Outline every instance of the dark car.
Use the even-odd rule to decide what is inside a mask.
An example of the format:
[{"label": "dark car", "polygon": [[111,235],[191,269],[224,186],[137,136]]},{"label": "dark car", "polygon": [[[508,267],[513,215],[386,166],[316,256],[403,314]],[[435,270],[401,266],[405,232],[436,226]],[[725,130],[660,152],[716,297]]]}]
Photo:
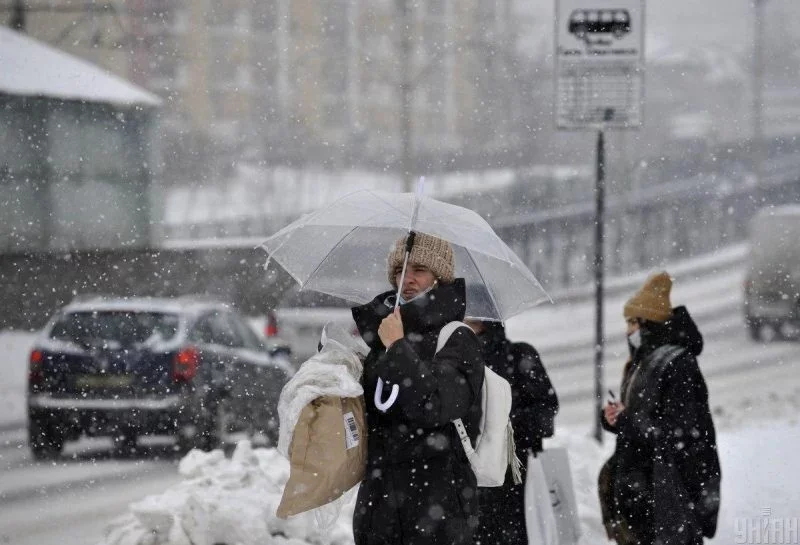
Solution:
[{"label": "dark car", "polygon": [[260,432],[273,441],[277,438],[277,404],[280,392],[292,372],[285,352],[270,353],[242,316],[225,304],[188,298],[172,299],[131,298],[123,299],[96,298],[68,304],[51,319],[30,354],[28,399],[29,439],[33,455],[40,458],[58,455],[67,441],[78,439],[81,435],[113,437],[117,449],[132,449],[139,435],[164,434],[175,436],[181,449],[197,448],[210,449],[220,445],[226,433],[237,431]]},{"label": "dark car", "polygon": [[579,9],[572,12],[568,23],[568,32],[574,34],[578,39],[582,39],[586,38],[588,34],[611,34],[617,38],[621,38],[631,31],[631,19],[629,11],[625,9]]}]

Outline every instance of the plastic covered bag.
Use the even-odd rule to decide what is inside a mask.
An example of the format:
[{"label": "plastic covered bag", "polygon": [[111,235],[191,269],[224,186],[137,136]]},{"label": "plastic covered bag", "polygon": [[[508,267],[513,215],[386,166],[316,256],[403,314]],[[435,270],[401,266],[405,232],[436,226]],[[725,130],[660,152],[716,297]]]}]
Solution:
[{"label": "plastic covered bag", "polygon": [[[278,450],[290,459],[290,474],[276,516],[284,518],[331,504],[363,479],[367,455],[366,420],[363,390],[359,382],[362,367],[361,363],[368,350],[360,339],[355,339],[340,328],[327,326],[323,330],[320,352],[305,362],[282,391],[279,406],[281,431]],[[336,520],[327,509],[324,519]]]}]

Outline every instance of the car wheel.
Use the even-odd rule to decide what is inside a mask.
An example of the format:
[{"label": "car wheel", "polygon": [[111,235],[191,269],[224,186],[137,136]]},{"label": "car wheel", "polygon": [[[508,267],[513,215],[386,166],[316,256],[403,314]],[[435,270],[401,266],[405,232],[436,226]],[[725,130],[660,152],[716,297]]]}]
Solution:
[{"label": "car wheel", "polygon": [[278,442],[279,434],[279,423],[277,415],[273,415],[268,410],[263,419],[259,421],[259,424],[256,430],[259,436],[265,442],[265,446],[270,447],[276,447]]},{"label": "car wheel", "polygon": [[758,325],[758,329],[756,339],[761,341],[765,343],[770,343],[780,339],[780,334],[774,325],[762,323]]},{"label": "car wheel", "polygon": [[760,341],[761,339],[760,334],[761,324],[755,320],[750,319],[746,317],[746,322],[748,331],[750,338],[754,341]]},{"label": "car wheel", "polygon": [[213,398],[205,403],[204,414],[201,416],[195,437],[194,448],[198,448],[202,450],[209,451],[223,447],[225,438],[227,434],[229,420],[228,417],[226,404],[224,398]]},{"label": "car wheel", "polygon": [[43,460],[52,459],[58,457],[63,449],[64,443],[64,437],[62,432],[55,426],[51,423],[37,419],[31,419],[28,424],[29,444],[33,457],[37,460]]},{"label": "car wheel", "polygon": [[202,414],[198,415],[193,423],[188,423],[178,428],[176,436],[176,447],[179,453],[184,455],[193,449],[208,451],[223,447],[225,438],[228,434],[230,419],[224,398],[213,398],[203,403]]},{"label": "car wheel", "polygon": [[198,437],[199,435],[197,426],[189,424],[178,429],[176,437],[176,449],[180,455],[184,455],[194,448],[202,448],[198,443]]}]

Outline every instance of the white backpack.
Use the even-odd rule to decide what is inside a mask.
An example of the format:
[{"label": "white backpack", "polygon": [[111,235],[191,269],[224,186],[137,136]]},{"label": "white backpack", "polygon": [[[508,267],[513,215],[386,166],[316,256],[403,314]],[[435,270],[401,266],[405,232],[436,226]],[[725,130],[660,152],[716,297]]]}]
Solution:
[{"label": "white backpack", "polygon": [[[480,487],[498,487],[504,484],[507,467],[511,466],[514,484],[521,484],[521,461],[516,457],[512,425],[509,418],[511,409],[512,397],[510,383],[485,366],[485,375],[481,393],[482,399],[482,414],[479,427],[479,434],[473,447],[461,418],[453,421]],[[455,321],[444,326],[440,332],[436,349],[437,353],[443,348],[454,331],[460,327],[470,327],[463,323]]]}]

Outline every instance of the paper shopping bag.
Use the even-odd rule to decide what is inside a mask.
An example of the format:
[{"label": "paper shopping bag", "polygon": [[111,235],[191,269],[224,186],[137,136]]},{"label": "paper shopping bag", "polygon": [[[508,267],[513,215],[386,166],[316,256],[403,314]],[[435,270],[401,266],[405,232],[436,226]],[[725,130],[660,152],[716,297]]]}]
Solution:
[{"label": "paper shopping bag", "polygon": [[363,478],[366,466],[367,444],[365,418],[365,408],[363,396],[356,398],[327,396],[316,399],[304,407],[295,426],[290,448],[290,477],[285,487],[277,513],[278,518],[284,518],[317,508],[334,501],[360,482]]},{"label": "paper shopping bag", "polygon": [[558,544],[563,545],[575,545],[579,540],[581,531],[576,499],[567,452],[565,448],[555,448],[546,450],[539,454],[550,494],[558,532]]},{"label": "paper shopping bag", "polygon": [[524,493],[525,519],[528,543],[540,545],[558,545],[558,530],[550,493],[541,460],[529,454],[528,459]]}]

